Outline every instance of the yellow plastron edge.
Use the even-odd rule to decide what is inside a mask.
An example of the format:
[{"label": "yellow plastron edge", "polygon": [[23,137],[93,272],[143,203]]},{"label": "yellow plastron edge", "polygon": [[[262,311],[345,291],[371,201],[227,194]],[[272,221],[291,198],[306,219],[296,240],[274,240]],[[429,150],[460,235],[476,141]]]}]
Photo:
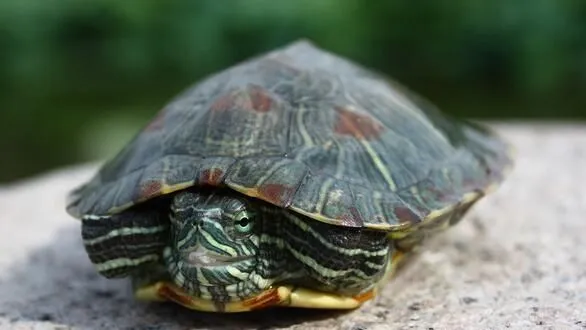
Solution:
[{"label": "yellow plastron edge", "polygon": [[228,302],[221,305],[221,308],[209,300],[202,299],[187,295],[182,289],[169,282],[157,282],[151,285],[140,288],[135,291],[135,299],[145,301],[171,301],[190,309],[209,312],[243,312],[262,309],[270,307],[290,307],[324,309],[355,309],[375,297],[378,292],[390,278],[403,258],[404,254],[399,252],[394,255],[392,260],[388,265],[385,274],[379,283],[371,290],[357,296],[352,297],[317,291],[309,289],[290,286],[281,286],[273,287],[252,298],[241,301]]},{"label": "yellow plastron edge", "polygon": [[145,301],[172,301],[190,309],[209,312],[243,312],[262,309],[270,307],[291,307],[325,309],[353,309],[358,307],[366,301],[374,297],[372,291],[356,297],[349,297],[326,293],[303,288],[295,288],[291,286],[280,286],[271,288],[252,298],[246,300],[223,303],[221,309],[211,301],[190,296],[184,293],[183,290],[173,284],[166,282],[157,282],[152,285],[141,288],[135,291],[135,299]]}]

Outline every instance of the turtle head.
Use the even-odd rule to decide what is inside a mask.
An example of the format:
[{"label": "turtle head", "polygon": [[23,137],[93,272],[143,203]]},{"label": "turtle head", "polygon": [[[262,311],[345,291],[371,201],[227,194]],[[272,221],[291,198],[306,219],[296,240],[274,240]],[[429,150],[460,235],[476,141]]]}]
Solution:
[{"label": "turtle head", "polygon": [[203,299],[215,301],[225,301],[235,299],[243,294],[250,294],[251,281],[259,290],[271,285],[265,282],[254,272],[258,262],[259,242],[259,232],[256,227],[260,225],[260,216],[251,203],[236,193],[223,191],[197,192],[186,191],[175,195],[171,207],[170,220],[172,228],[169,243],[164,252],[166,266],[174,282],[188,293]]},{"label": "turtle head", "polygon": [[[249,304],[267,305],[287,300],[288,294],[280,292],[278,288],[290,285],[303,287],[323,292],[353,296],[371,289],[385,272],[389,254],[388,233],[348,228],[319,222],[287,211],[227,189],[180,192],[173,197],[170,214],[170,237],[164,250],[164,262],[171,280],[185,295],[201,304],[211,304],[215,310],[222,310],[228,303],[235,303],[239,309],[250,308]],[[311,297],[298,306],[314,303]],[[278,297],[271,296],[276,286]],[[200,308],[191,303],[186,305],[196,309]]]}]

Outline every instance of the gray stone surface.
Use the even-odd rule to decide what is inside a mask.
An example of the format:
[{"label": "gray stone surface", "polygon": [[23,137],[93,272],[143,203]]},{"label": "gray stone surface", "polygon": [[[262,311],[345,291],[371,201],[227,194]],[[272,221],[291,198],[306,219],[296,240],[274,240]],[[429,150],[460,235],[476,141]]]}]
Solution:
[{"label": "gray stone surface", "polygon": [[132,300],[126,281],[111,281],[98,277],[85,256],[79,237],[79,224],[66,215],[63,209],[65,192],[89,176],[94,167],[68,169],[0,188],[0,327],[4,329],[186,329],[190,328],[263,329],[279,328],[312,329],[585,329],[586,322],[586,126],[554,125],[511,125],[497,126],[518,150],[517,164],[509,180],[494,194],[480,202],[460,225],[431,241],[426,250],[410,262],[386,288],[377,300],[349,313],[281,309],[252,314],[224,315],[196,313],[171,304],[141,304]]}]

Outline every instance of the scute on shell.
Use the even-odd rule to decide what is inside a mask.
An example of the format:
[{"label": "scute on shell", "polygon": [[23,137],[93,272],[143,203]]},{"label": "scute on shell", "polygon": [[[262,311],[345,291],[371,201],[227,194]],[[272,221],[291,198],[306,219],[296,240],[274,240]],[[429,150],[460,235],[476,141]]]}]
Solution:
[{"label": "scute on shell", "polygon": [[511,164],[509,146],[492,132],[478,125],[450,118],[416,95],[395,82],[321,49],[306,41],[301,41],[244,62],[196,83],[175,98],[115,157],[103,166],[91,181],[72,192],[68,202],[68,212],[77,217],[90,214],[96,216],[120,212],[134,205],[192,186],[222,186],[328,223],[393,231],[405,231],[460,210],[466,210],[489,189],[498,184]]}]

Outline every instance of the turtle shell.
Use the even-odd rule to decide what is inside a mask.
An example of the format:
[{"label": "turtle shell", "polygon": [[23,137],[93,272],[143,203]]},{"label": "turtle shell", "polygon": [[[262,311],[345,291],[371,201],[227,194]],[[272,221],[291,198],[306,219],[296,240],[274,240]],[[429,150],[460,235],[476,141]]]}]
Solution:
[{"label": "turtle shell", "polygon": [[90,182],[73,191],[68,202],[68,212],[77,217],[98,217],[120,212],[134,205],[192,186],[221,186],[330,224],[393,231],[405,230],[432,219],[454,215],[457,208],[463,212],[490,188],[501,181],[505,170],[511,163],[507,144],[490,131],[478,125],[448,117],[433,106],[393,81],[347,60],[320,49],[306,41],[299,41],[285,47],[252,59],[207,78],[185,90],[160,111],[154,120],[144,127],[120,153],[104,165]]}]

